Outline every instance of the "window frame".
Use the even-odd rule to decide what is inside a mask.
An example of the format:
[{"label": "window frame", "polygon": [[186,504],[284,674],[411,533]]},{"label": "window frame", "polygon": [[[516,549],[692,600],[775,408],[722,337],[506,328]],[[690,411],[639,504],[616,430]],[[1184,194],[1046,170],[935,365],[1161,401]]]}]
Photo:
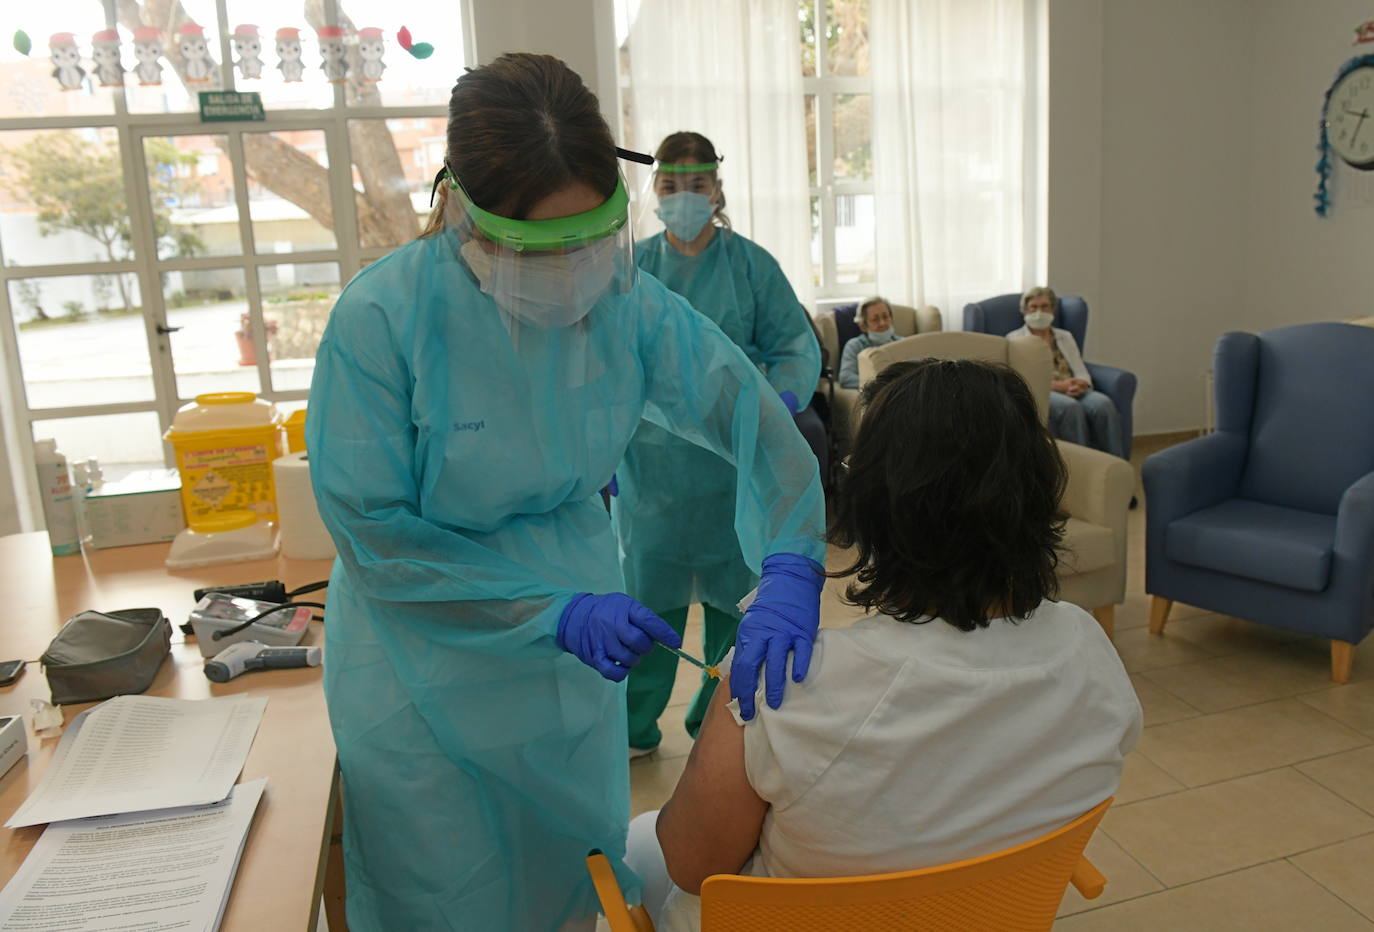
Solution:
[{"label": "window frame", "polygon": [[[41,528],[40,495],[36,478],[32,424],[37,421],[146,412],[157,413],[160,431],[165,432],[181,405],[193,399],[179,397],[162,277],[165,272],[242,269],[261,398],[278,403],[307,399],[308,389],[276,389],[273,384],[258,269],[265,266],[334,263],[339,267],[340,289],[367,263],[394,251],[395,246],[360,246],[349,124],[357,120],[420,120],[447,117],[447,105],[399,106],[349,106],[344,85],[335,84],[330,108],[267,110],[264,121],[202,123],[198,113],[130,113],[125,93],[115,91],[113,114],[0,118],[0,132],[114,129],[120,149],[124,190],[130,208],[133,257],[115,262],[97,261],[8,266],[0,242],[0,354],[6,372],[0,382],[0,417],[5,451],[14,467],[22,530]],[[137,278],[153,388],[152,400],[34,408],[29,405],[9,282],[66,276],[130,274]],[[177,135],[227,135],[242,251],[237,255],[158,258],[144,149],[144,140]],[[333,205],[335,248],[259,254],[255,248],[242,135],[294,130],[322,131],[329,165],[329,190]],[[227,0],[215,0],[223,91],[236,90],[228,25]],[[469,5],[463,3],[460,21],[465,59],[473,60]],[[116,0],[103,0],[107,28],[116,26]],[[337,22],[338,0],[325,0],[326,18]],[[165,466],[176,465],[170,444],[162,443]]]},{"label": "window frame", "polygon": [[[803,105],[807,96],[814,96],[816,169],[815,183],[808,186],[808,203],[816,198],[820,206],[821,263],[819,280],[814,289],[815,297],[822,301],[875,293],[876,281],[839,283],[836,259],[836,197],[848,195],[875,195],[874,181],[837,181],[834,175],[834,98],[842,94],[866,94],[872,100],[873,86],[872,75],[856,76],[834,75],[830,73],[829,51],[826,36],[827,15],[826,0],[806,0],[813,6],[815,30],[814,60],[815,75],[802,75]],[[806,46],[799,33],[798,56]],[[874,229],[874,247],[876,251],[876,229]]]}]

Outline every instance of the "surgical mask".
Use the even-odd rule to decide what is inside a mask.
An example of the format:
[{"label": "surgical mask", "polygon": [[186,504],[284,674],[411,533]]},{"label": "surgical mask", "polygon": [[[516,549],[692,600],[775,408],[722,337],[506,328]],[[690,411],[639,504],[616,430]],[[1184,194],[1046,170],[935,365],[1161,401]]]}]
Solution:
[{"label": "surgical mask", "polygon": [[692,192],[679,192],[660,198],[656,213],[669,232],[681,240],[690,241],[696,238],[711,218],[715,210],[708,196]]},{"label": "surgical mask", "polygon": [[867,335],[871,343],[878,345],[884,344],[895,341],[898,338],[894,330],[890,328],[879,331],[869,330]]},{"label": "surgical mask", "polygon": [[1042,311],[1036,311],[1024,315],[1024,321],[1032,330],[1042,330],[1049,327],[1053,320],[1053,313]]},{"label": "surgical mask", "polygon": [[481,290],[491,296],[500,308],[529,325],[543,330],[568,327],[585,317],[609,287],[616,273],[617,239],[610,237],[573,252],[543,255],[494,256],[483,249],[475,239],[469,239],[460,246],[460,253],[477,279]]}]

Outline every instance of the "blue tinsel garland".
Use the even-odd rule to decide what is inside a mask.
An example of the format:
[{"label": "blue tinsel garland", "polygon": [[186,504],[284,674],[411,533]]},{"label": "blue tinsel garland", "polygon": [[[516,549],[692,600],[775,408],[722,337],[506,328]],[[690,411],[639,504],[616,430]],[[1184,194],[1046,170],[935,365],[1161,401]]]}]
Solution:
[{"label": "blue tinsel garland", "polygon": [[1319,177],[1317,189],[1314,195],[1315,209],[1318,216],[1326,216],[1330,210],[1331,200],[1328,188],[1333,166],[1331,158],[1326,119],[1331,93],[1344,77],[1352,71],[1361,67],[1374,66],[1374,54],[1354,57],[1342,65],[1331,85],[1325,93],[1319,130],[1319,142],[1317,148],[1320,157],[1316,167]]}]

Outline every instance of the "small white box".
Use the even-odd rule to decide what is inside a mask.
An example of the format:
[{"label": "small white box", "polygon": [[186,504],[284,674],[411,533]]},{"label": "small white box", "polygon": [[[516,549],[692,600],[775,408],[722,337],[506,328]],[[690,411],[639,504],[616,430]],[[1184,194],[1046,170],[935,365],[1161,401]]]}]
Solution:
[{"label": "small white box", "polygon": [[96,549],[168,541],[173,540],[185,526],[180,493],[181,482],[176,470],[161,469],[137,471],[118,481],[104,483],[84,495],[82,506],[86,532],[90,535],[90,546]]},{"label": "small white box", "polygon": [[24,721],[21,716],[0,716],[0,777],[10,770],[27,751],[27,739]]}]

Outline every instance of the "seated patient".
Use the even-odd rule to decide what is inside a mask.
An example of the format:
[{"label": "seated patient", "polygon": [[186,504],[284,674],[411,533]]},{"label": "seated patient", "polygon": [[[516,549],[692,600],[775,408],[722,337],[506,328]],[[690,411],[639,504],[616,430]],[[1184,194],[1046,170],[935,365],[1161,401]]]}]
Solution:
[{"label": "seated patient", "polygon": [[1117,791],[1124,758],[1141,733],[1141,708],[1114,648],[1092,616],[1074,605],[1054,601],[1065,469],[1026,385],[1011,369],[979,362],[926,360],[888,366],[863,392],[865,411],[838,499],[830,542],[852,551],[846,600],[875,612],[848,628],[821,631],[806,681],[787,685],[787,702],[775,711],[759,699],[755,719],[742,725],[726,688],[718,689],[679,784],[661,812],[643,814],[631,824],[629,864],[645,879],[644,903],[662,931],[698,929],[700,884],[716,872],[781,877],[844,876],[908,870],[979,856],[1033,839],[1074,819]]},{"label": "seated patient", "polygon": [[862,333],[848,340],[842,350],[839,377],[840,385],[845,388],[859,388],[858,354],[865,349],[900,339],[892,327],[892,314],[890,306],[886,300],[880,297],[871,297],[861,303],[855,313],[855,322]]},{"label": "seated patient", "polygon": [[1021,305],[1024,326],[1010,333],[1008,337],[1034,336],[1044,340],[1051,350],[1054,370],[1051,383],[1050,429],[1055,436],[1067,441],[1096,449],[1124,458],[1125,448],[1120,415],[1111,397],[1093,388],[1090,374],[1082,359],[1074,337],[1069,331],[1051,326],[1058,303],[1056,293],[1048,287],[1035,287],[1022,294]]}]

